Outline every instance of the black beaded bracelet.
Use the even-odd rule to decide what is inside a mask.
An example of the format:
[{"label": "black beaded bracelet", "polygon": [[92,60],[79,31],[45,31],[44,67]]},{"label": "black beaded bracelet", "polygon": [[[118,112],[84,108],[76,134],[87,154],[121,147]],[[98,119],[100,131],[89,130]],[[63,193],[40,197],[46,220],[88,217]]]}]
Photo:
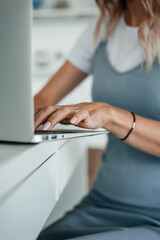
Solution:
[{"label": "black beaded bracelet", "polygon": [[131,129],[130,130],[126,136],[123,138],[119,140],[123,141],[126,140],[133,130],[135,128],[136,120],[135,114],[132,112],[131,113],[133,117],[133,120]]}]

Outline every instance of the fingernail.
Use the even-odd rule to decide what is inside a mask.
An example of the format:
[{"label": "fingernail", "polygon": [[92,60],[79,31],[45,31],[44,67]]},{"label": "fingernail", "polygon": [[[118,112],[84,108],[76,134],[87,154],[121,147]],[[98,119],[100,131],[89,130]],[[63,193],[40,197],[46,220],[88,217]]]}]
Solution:
[{"label": "fingernail", "polygon": [[44,124],[43,129],[44,130],[46,130],[50,128],[51,126],[51,122],[48,122]]},{"label": "fingernail", "polygon": [[76,116],[75,118],[74,116],[70,121],[71,123],[75,123],[77,120]]}]

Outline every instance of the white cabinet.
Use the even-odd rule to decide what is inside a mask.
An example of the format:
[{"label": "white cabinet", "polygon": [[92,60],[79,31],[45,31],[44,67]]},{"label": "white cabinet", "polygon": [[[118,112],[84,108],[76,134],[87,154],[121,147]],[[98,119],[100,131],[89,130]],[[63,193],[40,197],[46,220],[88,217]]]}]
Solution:
[{"label": "white cabinet", "polygon": [[[84,162],[85,154],[85,150],[82,139],[74,139],[69,141],[52,141],[34,145],[20,144],[0,144],[0,222],[0,239],[5,240],[9,240],[13,239],[20,240],[35,240],[43,227],[46,221],[65,189],[77,167],[80,166],[81,175],[78,180],[75,178],[74,184],[77,188],[83,177],[81,187],[78,194],[74,199],[74,192],[70,189],[73,195],[70,194],[68,199],[70,203],[68,206],[71,207],[76,203],[77,199],[81,198],[86,191],[85,178],[86,180],[85,168],[83,171],[82,169],[84,165],[79,165],[80,161]],[[60,208],[58,214],[63,214]],[[65,207],[63,211],[67,210]]]},{"label": "white cabinet", "polygon": [[9,193],[4,196],[0,203],[0,239],[5,240],[9,240],[13,239],[20,240],[34,240],[38,235],[45,222],[54,206],[56,202],[56,198],[58,183],[57,185],[58,180],[56,172],[57,172],[57,156],[58,155],[54,154],[28,176],[25,178],[10,191]]},{"label": "white cabinet", "polygon": [[[75,170],[77,165],[78,165],[78,162],[84,158],[85,150],[84,148],[82,151],[83,145],[83,144],[80,139],[79,141],[75,139],[68,142],[67,143],[61,150],[58,154],[59,155],[58,158],[59,159],[58,166],[59,171],[58,175],[59,181],[59,194],[61,194],[65,188],[71,176]],[[85,179],[85,175],[81,177],[84,177]]]}]

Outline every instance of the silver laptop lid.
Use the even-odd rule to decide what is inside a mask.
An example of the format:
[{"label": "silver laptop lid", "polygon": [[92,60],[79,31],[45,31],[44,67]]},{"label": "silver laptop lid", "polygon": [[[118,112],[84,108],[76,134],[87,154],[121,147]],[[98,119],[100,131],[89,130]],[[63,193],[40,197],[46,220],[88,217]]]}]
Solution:
[{"label": "silver laptop lid", "polygon": [[0,140],[11,141],[27,142],[31,140],[33,135],[34,129],[33,130],[34,125],[33,120],[34,120],[33,113],[33,101],[31,83],[31,36],[32,4],[32,0],[1,0],[0,3]]}]

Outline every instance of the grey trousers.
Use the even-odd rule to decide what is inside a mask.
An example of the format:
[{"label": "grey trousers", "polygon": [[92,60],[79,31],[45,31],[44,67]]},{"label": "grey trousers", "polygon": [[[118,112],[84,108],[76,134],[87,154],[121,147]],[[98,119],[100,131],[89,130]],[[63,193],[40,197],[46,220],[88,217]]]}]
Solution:
[{"label": "grey trousers", "polygon": [[114,204],[104,202],[104,198],[100,201],[101,197],[95,191],[91,191],[72,211],[69,212],[62,218],[42,232],[38,238],[38,240],[63,240],[67,239],[82,240],[143,240],[160,240],[160,223],[156,220],[146,214],[142,214],[132,210],[127,207]]}]

